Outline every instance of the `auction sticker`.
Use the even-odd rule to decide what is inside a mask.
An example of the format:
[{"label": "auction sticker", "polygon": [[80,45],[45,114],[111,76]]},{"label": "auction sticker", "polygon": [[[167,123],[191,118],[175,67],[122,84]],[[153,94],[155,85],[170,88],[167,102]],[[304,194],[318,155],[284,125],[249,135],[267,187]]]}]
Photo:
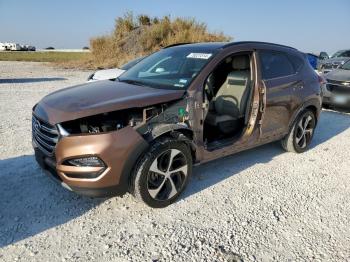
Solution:
[{"label": "auction sticker", "polygon": [[188,58],[203,59],[208,59],[213,55],[210,53],[191,53],[186,57]]}]

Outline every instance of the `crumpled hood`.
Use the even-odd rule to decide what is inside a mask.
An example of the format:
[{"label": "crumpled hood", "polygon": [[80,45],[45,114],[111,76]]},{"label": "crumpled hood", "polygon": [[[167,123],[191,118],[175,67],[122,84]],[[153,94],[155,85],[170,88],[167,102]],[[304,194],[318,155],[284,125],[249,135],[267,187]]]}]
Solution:
[{"label": "crumpled hood", "polygon": [[350,70],[337,69],[325,74],[325,78],[327,79],[339,81],[350,82]]},{"label": "crumpled hood", "polygon": [[43,98],[34,108],[34,115],[51,124],[54,124],[89,116],[129,108],[144,107],[179,99],[184,95],[185,90],[173,90],[159,89],[137,85],[133,85],[121,82],[108,80],[89,83],[62,89],[52,93]]}]

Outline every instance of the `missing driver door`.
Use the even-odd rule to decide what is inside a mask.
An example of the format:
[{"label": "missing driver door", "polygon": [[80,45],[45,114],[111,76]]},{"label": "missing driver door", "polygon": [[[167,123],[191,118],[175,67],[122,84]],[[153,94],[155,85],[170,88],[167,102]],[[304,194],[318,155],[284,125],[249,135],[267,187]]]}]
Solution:
[{"label": "missing driver door", "polygon": [[[208,78],[213,77],[210,81],[205,81],[211,85],[210,87],[204,87],[204,91],[214,98],[203,105],[203,111],[208,111],[204,124],[204,130],[205,158],[212,159],[233,153],[244,149],[250,145],[254,145],[259,137],[257,130],[257,122],[260,116],[259,111],[264,109],[264,104],[259,103],[261,99],[259,90],[256,57],[254,52],[244,52],[234,54],[222,60],[211,73]],[[228,72],[224,76],[225,79],[218,80],[217,78],[222,76],[224,71]],[[220,73],[215,75],[218,68]],[[205,94],[206,98],[209,95]]]}]

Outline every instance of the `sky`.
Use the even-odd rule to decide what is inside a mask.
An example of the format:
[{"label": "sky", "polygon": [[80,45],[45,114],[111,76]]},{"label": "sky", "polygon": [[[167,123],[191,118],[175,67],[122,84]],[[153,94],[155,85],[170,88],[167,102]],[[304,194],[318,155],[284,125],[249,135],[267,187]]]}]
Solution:
[{"label": "sky", "polygon": [[0,42],[17,42],[21,44],[29,44],[41,48],[52,46],[56,48],[81,48],[89,45],[89,38],[110,33],[113,29],[116,17],[121,16],[130,10],[135,15],[144,14],[160,17],[166,15],[173,17],[195,18],[198,22],[205,22],[211,31],[221,32],[232,37],[234,41],[263,41],[283,44],[295,47],[304,52],[315,52],[326,51],[331,54],[340,49],[350,48],[350,0],[335,0],[331,1],[323,0],[246,0],[242,1],[228,0],[218,0],[214,1],[202,0],[177,0],[173,1],[165,0],[99,0],[30,0],[0,0]]}]

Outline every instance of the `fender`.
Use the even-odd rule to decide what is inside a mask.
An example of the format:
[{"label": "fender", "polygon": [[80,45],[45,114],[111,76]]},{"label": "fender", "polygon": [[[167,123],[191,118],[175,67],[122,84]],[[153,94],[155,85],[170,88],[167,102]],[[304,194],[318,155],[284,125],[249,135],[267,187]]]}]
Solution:
[{"label": "fender", "polygon": [[183,130],[186,132],[187,132],[193,136],[193,131],[184,123],[171,123],[164,124],[166,123],[162,123],[152,127],[152,129],[150,132],[150,133],[146,139],[147,140],[151,139],[152,140],[157,138],[167,133],[171,133],[175,131],[179,131]]},{"label": "fender", "polygon": [[321,110],[321,106],[319,98],[314,97],[309,99],[301,105],[299,107],[294,113],[291,118],[291,120],[289,124],[289,130],[293,125],[297,118],[300,113],[307,108],[307,107],[312,106],[316,108],[316,122],[318,121]]}]

